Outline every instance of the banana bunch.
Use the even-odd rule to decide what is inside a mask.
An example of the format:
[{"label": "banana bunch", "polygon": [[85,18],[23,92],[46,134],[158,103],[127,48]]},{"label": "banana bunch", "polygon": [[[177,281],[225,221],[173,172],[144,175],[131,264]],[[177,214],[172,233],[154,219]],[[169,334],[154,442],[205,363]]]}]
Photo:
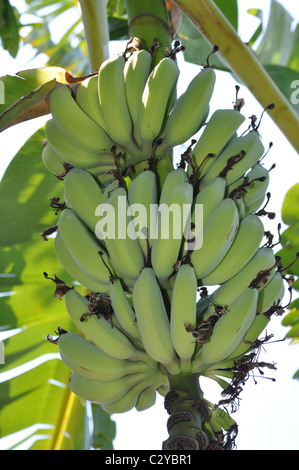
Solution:
[{"label": "banana bunch", "polygon": [[[194,78],[179,99],[176,93],[179,71],[174,51],[154,65],[152,53],[134,45],[122,54],[104,61],[97,74],[93,74],[75,86],[58,86],[50,95],[51,117],[45,127],[46,138],[41,157],[48,171],[60,178],[64,187],[64,201],[57,221],[54,250],[62,265],[75,281],[88,290],[85,297],[73,287],[65,292],[66,310],[80,334],[65,332],[60,334],[57,342],[62,360],[71,371],[70,388],[77,396],[101,405],[109,413],[125,412],[135,407],[139,412],[154,405],[157,392],[164,396],[169,389],[168,375],[200,374],[219,379],[227,364],[251,350],[270,320],[273,305],[281,301],[284,294],[283,280],[271,245],[263,245],[264,225],[258,211],[268,194],[269,172],[262,162],[264,148],[257,126],[241,131],[246,117],[237,109],[219,109],[209,115],[216,77],[213,67],[205,66]],[[218,416],[212,413],[206,432],[215,437],[218,429],[228,429]],[[173,164],[174,148],[184,143],[187,147],[176,168]],[[198,298],[199,288],[205,293],[210,285],[214,292]],[[198,133],[198,141],[192,138]]]}]

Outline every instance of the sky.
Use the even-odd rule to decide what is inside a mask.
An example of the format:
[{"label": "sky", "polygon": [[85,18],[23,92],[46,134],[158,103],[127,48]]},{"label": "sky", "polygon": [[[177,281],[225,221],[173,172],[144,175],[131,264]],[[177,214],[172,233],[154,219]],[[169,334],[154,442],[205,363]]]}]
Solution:
[{"label": "sky", "polygon": [[[299,450],[299,381],[295,381],[292,376],[299,367],[299,345],[291,344],[289,340],[282,341],[287,330],[280,325],[281,318],[274,317],[266,333],[273,333],[275,342],[267,345],[266,349],[261,352],[260,360],[276,364],[277,370],[264,373],[267,377],[256,377],[256,383],[251,377],[247,382],[241,395],[241,404],[239,409],[233,416],[239,426],[239,432],[236,442],[238,450]],[[264,223],[275,233],[280,217],[280,210],[283,199],[288,189],[299,180],[299,162],[298,155],[268,115],[264,114],[260,130],[263,142],[267,149],[269,142],[274,144],[264,162],[269,169],[274,162],[277,166],[271,173],[269,189],[272,195],[269,210],[274,210],[277,215],[275,221],[269,222],[263,219]],[[168,416],[164,407],[163,398],[158,394],[156,405],[140,414],[134,410],[127,413],[112,416],[117,424],[117,434],[114,444],[115,450],[160,450],[162,441],[167,437],[166,423]],[[20,124],[0,134],[1,159],[0,164],[0,178],[14,155],[32,133],[39,129],[48,117]],[[20,70],[43,66],[45,59],[41,56],[29,62],[33,55],[31,48],[26,46],[21,50],[16,59],[11,59],[8,54],[0,49],[0,76],[15,73]],[[235,93],[235,82],[227,73],[217,72],[217,81],[211,104],[211,112],[218,108],[231,108]],[[269,8],[269,0],[241,0],[240,30],[242,39],[247,41],[258,23],[251,15],[246,14],[246,10],[251,7],[263,8],[266,19]],[[242,111],[247,118],[253,114],[261,116],[262,108],[242,84],[239,96],[245,99],[245,105]],[[178,86],[179,95],[184,90],[191,79],[199,70],[198,66],[185,63],[179,56],[181,71]],[[220,398],[220,388],[208,379],[201,381],[207,399],[216,403]],[[293,0],[280,1],[299,22],[299,8]],[[119,44],[110,43],[110,54],[119,53]],[[18,5],[21,1],[15,0],[14,4]],[[276,378],[274,383],[270,378]]]}]

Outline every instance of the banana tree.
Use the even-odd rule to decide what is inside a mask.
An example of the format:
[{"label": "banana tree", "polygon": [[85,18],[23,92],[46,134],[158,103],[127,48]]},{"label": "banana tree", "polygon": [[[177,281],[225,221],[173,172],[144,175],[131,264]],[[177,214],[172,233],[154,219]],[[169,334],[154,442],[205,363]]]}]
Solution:
[{"label": "banana tree", "polygon": [[[3,329],[18,331],[4,342],[6,362],[2,369],[3,374],[12,374],[10,381],[4,377],[0,385],[2,437],[27,428],[32,441],[31,450],[51,450],[88,448],[113,449],[116,428],[110,414],[98,405],[92,404],[90,408],[92,427],[87,423],[85,403],[72,392],[68,385],[70,371],[61,360],[52,336],[60,324],[69,332],[77,332],[60,298],[65,286],[72,285],[74,280],[64,269],[54,255],[51,233],[55,230],[60,203],[64,198],[62,186],[45,168],[41,159],[45,131],[42,127],[30,138],[13,159],[6,171],[0,185],[0,193],[5,203],[1,208],[1,265],[2,321]],[[127,48],[133,47],[131,38],[139,38],[144,49],[155,50],[153,66],[162,58],[165,52],[184,54],[185,60],[200,66],[209,58],[217,70],[233,74],[238,84],[248,88],[298,152],[299,123],[295,86],[299,77],[296,53],[298,47],[297,32],[290,29],[291,18],[278,2],[273,1],[268,27],[255,53],[251,50],[261,32],[262,22],[246,45],[238,35],[237,15],[238,9],[237,2],[207,1],[190,2],[186,1],[166,2],[135,1],[113,2],[80,0],[80,13],[57,44],[52,40],[46,15],[41,22],[30,24],[30,32],[25,40],[50,57],[46,68],[23,70],[15,76],[2,76],[1,83],[5,92],[5,102],[0,104],[0,128],[2,132],[15,125],[50,113],[49,100],[51,93],[61,85],[74,89],[84,80],[95,75],[101,65],[109,56],[109,39],[124,39]],[[165,398],[165,407],[169,414],[169,436],[163,448],[173,449],[234,448],[237,425],[226,409],[213,408],[213,404],[205,400],[196,374],[169,374],[170,387]],[[4,1],[2,8],[4,23],[0,30],[3,46],[14,58],[18,50],[18,29],[20,25],[17,11]],[[291,266],[283,271],[295,276],[296,245],[293,236],[293,218],[284,218],[290,226],[282,238],[283,246],[280,252],[283,266]],[[216,380],[225,390],[229,386],[225,378],[234,379],[230,385],[234,391],[248,375],[242,375],[241,380],[226,370]],[[57,5],[47,16],[52,20],[77,7],[77,2],[70,1]],[[279,42],[269,51],[265,44],[276,35],[276,17],[285,21]],[[39,14],[47,5],[43,2],[28,1],[29,13]],[[246,363],[253,367],[273,367],[268,363]],[[189,325],[194,337],[204,333]],[[286,325],[295,323],[294,315],[283,321]],[[250,13],[261,19],[261,10],[255,10]],[[26,373],[20,373],[18,368],[26,364]],[[211,56],[214,44],[220,49]],[[235,106],[242,105],[237,94]],[[208,422],[211,415],[215,430]],[[278,43],[282,54],[277,58]],[[198,304],[198,315],[203,302]],[[50,332],[49,341],[44,337]],[[49,210],[49,199],[53,210]],[[290,83],[295,85],[290,91]]]}]

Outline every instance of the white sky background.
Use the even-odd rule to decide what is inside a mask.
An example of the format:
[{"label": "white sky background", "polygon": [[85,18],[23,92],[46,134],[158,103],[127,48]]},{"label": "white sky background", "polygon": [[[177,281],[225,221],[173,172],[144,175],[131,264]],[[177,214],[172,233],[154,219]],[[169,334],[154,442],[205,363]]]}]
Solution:
[{"label": "white sky background", "polygon": [[[251,377],[240,396],[241,404],[239,411],[233,415],[239,426],[239,432],[236,442],[238,450],[299,450],[299,382],[291,378],[299,366],[299,345],[292,345],[287,340],[267,345],[267,350],[262,352],[260,359],[277,365],[277,371],[265,371],[265,376],[277,379],[275,383],[265,378],[257,378],[257,385]],[[276,169],[271,172],[271,180],[269,189],[272,195],[269,210],[276,212],[277,218],[268,224],[275,235],[277,225],[280,220],[280,209],[285,194],[290,187],[299,181],[299,156],[269,117],[265,114],[260,128],[265,149],[271,141],[274,145],[264,162],[269,169],[276,162]],[[160,450],[162,442],[167,436],[166,423],[168,416],[164,408],[163,398],[158,395],[156,405],[148,410],[141,413],[135,411],[113,416],[117,424],[117,434],[114,444],[116,450]],[[47,117],[20,124],[0,134],[0,179],[11,159],[28,138],[33,133],[46,121]],[[46,60],[42,55],[29,62],[33,55],[31,48],[27,46],[21,49],[15,60],[0,48],[0,75],[12,74],[24,69],[44,66]],[[211,112],[218,108],[231,108],[235,95],[235,81],[227,74],[219,72],[211,105]],[[269,0],[238,0],[241,6],[240,25],[241,38],[247,42],[259,22],[246,12],[248,8],[255,7],[264,9],[265,20],[268,16]],[[259,117],[262,111],[261,107],[247,90],[242,85],[239,96],[244,98],[246,103],[242,111],[247,118],[255,113]],[[198,66],[183,64],[180,56],[181,74],[179,81],[179,94],[183,91],[191,79],[199,70]],[[206,398],[215,403],[220,399],[221,387],[206,379],[202,384]],[[274,317],[266,333],[274,333],[274,340],[282,340],[288,329],[281,326],[279,317]],[[279,0],[287,8],[295,19],[299,22],[299,7],[295,0]],[[66,30],[66,26],[56,24],[55,33],[59,36]],[[111,43],[111,54],[117,53],[122,49],[119,44]],[[13,4],[19,7],[23,4],[23,0],[14,0]],[[268,225],[267,220],[263,219],[264,223]]]}]

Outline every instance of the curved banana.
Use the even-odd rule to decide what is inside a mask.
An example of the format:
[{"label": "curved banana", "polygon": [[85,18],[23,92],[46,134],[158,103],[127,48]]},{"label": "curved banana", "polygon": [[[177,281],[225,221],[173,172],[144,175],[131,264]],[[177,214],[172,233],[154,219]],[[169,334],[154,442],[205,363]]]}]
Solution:
[{"label": "curved banana", "polygon": [[84,377],[103,382],[110,382],[129,374],[142,373],[147,373],[150,369],[149,364],[141,361],[137,361],[118,359],[107,354],[92,343],[77,333],[67,332],[59,336],[58,343],[59,352],[62,360],[72,371]]},{"label": "curved banana", "polygon": [[172,170],[168,172],[161,189],[159,200],[159,204],[161,204],[165,203],[169,195],[173,189],[181,183],[185,183],[188,181],[188,177],[186,172],[185,170],[181,168],[177,168]]},{"label": "curved banana", "polygon": [[173,273],[175,264],[178,260],[182,244],[186,230],[190,223],[193,195],[193,186],[188,183],[179,183],[170,193],[165,203],[159,205],[157,217],[157,228],[155,238],[152,243],[151,258],[152,266],[159,280],[165,280]]},{"label": "curved banana", "polygon": [[101,404],[103,403],[116,401],[122,397],[130,388],[139,383],[147,377],[147,373],[135,373],[126,375],[109,382],[103,382],[82,376],[75,372],[70,375],[69,384],[70,388],[75,395],[79,397],[92,402]]},{"label": "curved banana", "polygon": [[154,379],[153,377],[140,382],[132,386],[122,397],[117,400],[106,403],[101,403],[101,407],[109,414],[120,413],[128,412],[136,406],[140,393],[147,388],[153,383]]},{"label": "curved banana", "polygon": [[[107,211],[106,216],[101,218],[96,227],[96,234],[98,238],[103,239],[108,251],[113,265],[118,275],[133,279],[137,279],[141,270],[144,265],[144,256],[136,234],[127,197],[127,192],[123,187],[118,187],[111,192],[106,203],[99,206],[100,214],[96,211],[96,215],[103,215],[103,211]],[[107,231],[105,231],[106,221],[107,223]]]},{"label": "curved banana", "polygon": [[157,154],[168,152],[171,148],[184,143],[194,135],[199,129],[207,115],[206,113],[214,88],[216,79],[216,75],[213,68],[204,68],[190,82],[186,90],[177,100],[167,119],[163,132],[159,137],[163,139],[161,146],[158,147]]},{"label": "curved banana", "polygon": [[124,80],[124,73],[125,59],[122,55],[109,58],[102,63],[99,70],[98,79],[98,94],[104,120],[109,135],[115,142],[128,149],[133,155],[136,149],[132,136],[132,122],[126,99]]},{"label": "curved banana", "polygon": [[222,172],[229,164],[229,159],[234,156],[242,153],[240,152],[246,152],[245,155],[232,165],[226,175],[227,185],[230,185],[244,175],[253,165],[257,163],[264,153],[264,147],[257,131],[253,130],[242,136],[232,141],[232,143],[223,150],[216,160],[213,159],[213,163],[205,175],[200,182],[200,190],[204,187]]},{"label": "curved banana", "polygon": [[81,147],[73,141],[66,137],[53,119],[49,119],[46,123],[45,128],[46,137],[53,148],[60,157],[67,163],[78,168],[89,169],[96,167],[102,164],[105,165],[109,165],[113,164],[113,158],[110,149],[104,152],[99,149],[98,152],[92,152],[87,149]]},{"label": "curved banana", "polygon": [[[259,163],[255,164],[247,175],[249,182],[252,182],[250,186],[243,196],[243,199],[245,206],[250,206],[255,203],[263,197],[264,199],[269,183],[269,171]],[[264,180],[260,181],[261,178],[264,178]]]},{"label": "curved banana", "polygon": [[[240,126],[244,122],[245,118],[239,111],[231,109],[218,109],[212,114],[203,131],[192,151],[192,157],[197,168],[201,167],[198,172],[198,178],[202,178],[206,174],[208,170],[220,153],[224,148]],[[213,154],[215,158],[206,158],[208,154]]]},{"label": "curved banana", "polygon": [[250,214],[246,214],[246,207],[242,198],[235,198],[234,201],[236,205],[238,211],[239,219],[240,221],[247,217],[245,216]]},{"label": "curved banana", "polygon": [[138,412],[143,411],[150,408],[150,407],[154,406],[155,402],[156,402],[157,390],[160,387],[164,386],[169,383],[166,376],[162,377],[162,374],[157,374],[157,379],[150,385],[146,388],[141,391],[138,397],[135,407]]},{"label": "curved banana", "polygon": [[257,289],[251,288],[246,288],[229,306],[226,312],[219,319],[213,328],[212,334],[207,342],[203,344],[197,356],[192,362],[192,370],[195,372],[200,371],[203,366],[207,364],[219,362],[225,359],[240,343],[253,322],[255,318],[258,295]]},{"label": "curved banana", "polygon": [[133,299],[135,312],[137,320],[137,324],[142,340],[144,348],[148,355],[153,359],[165,365],[168,371],[173,374],[179,373],[180,369],[178,360],[172,342],[169,319],[167,313],[161,291],[153,269],[146,266],[142,271],[134,286],[133,293]]},{"label": "curved banana", "polygon": [[98,219],[95,214],[97,206],[101,205],[102,199],[102,191],[95,179],[88,171],[74,167],[68,172],[64,178],[64,190],[68,205],[86,224],[93,233],[95,229]]},{"label": "curved banana", "polygon": [[111,301],[112,306],[117,319],[120,325],[128,334],[130,336],[138,341],[142,346],[142,341],[137,326],[135,313],[129,301],[127,296],[119,279],[111,279],[110,282],[109,289]]},{"label": "curved banana", "polygon": [[[204,226],[223,200],[225,196],[226,184],[225,178],[220,177],[216,177],[202,190],[196,195],[194,202],[194,206],[202,204],[203,212],[203,219],[202,221]],[[194,222],[193,215],[194,211],[192,211],[191,221]]]},{"label": "curved banana", "polygon": [[71,89],[65,84],[54,89],[50,95],[50,110],[54,121],[65,137],[70,140],[73,144],[78,146],[88,151],[96,153],[105,150],[110,150],[113,144],[110,138],[103,129],[94,122],[78,105],[72,95]]},{"label": "curved banana", "polygon": [[150,170],[145,170],[135,177],[130,184],[128,191],[128,201],[130,205],[131,211],[135,211],[139,214],[133,220],[136,233],[137,233],[139,242],[145,258],[149,255],[148,250],[152,243],[152,237],[156,230],[156,226],[158,203],[158,196],[157,179],[155,173]]},{"label": "curved banana", "polygon": [[211,273],[222,260],[230,248],[235,238],[239,225],[239,221],[238,212],[235,204],[232,199],[224,199],[210,217],[203,229],[202,236],[202,243],[199,249],[195,241],[194,251],[192,251],[190,259],[196,273],[197,279],[201,279]]},{"label": "curved banana", "polygon": [[188,264],[182,264],[177,273],[172,292],[171,300],[170,323],[170,329],[172,341],[175,350],[180,359],[180,363],[182,372],[187,372],[191,370],[191,359],[195,350],[195,345],[194,338],[185,330],[185,324],[196,325],[196,311],[197,289],[197,279],[193,267]]},{"label": "curved banana", "polygon": [[133,126],[133,135],[138,145],[141,146],[142,144],[140,137],[138,126],[138,121],[140,109],[140,105],[142,101],[142,96],[146,82],[150,73],[152,61],[152,56],[150,52],[144,49],[139,50],[135,50],[126,61],[124,68],[124,84],[127,103]]},{"label": "curved banana", "polygon": [[[58,222],[58,227],[63,240],[71,255],[82,270],[86,275],[98,283],[103,284],[109,284],[110,274],[107,268],[108,265],[111,271],[113,271],[110,261],[102,246],[83,223],[76,215],[72,209],[64,209],[61,213]],[[100,256],[99,252],[104,253]],[[106,263],[104,265],[103,258]]]},{"label": "curved banana", "polygon": [[276,262],[272,248],[263,247],[258,249],[255,255],[251,259],[240,271],[227,281],[225,282],[216,289],[211,296],[212,302],[203,316],[204,320],[215,313],[215,309],[214,305],[220,305],[226,307],[228,306],[243,292],[258,275],[261,271],[265,271],[265,276],[261,282],[260,287],[262,287],[270,280],[274,273],[274,266]]},{"label": "curved banana", "polygon": [[44,146],[42,152],[42,160],[44,165],[49,172],[55,175],[59,174],[59,173],[64,171],[63,165],[65,162],[58,153],[57,153],[49,142],[47,142]]},{"label": "curved banana", "polygon": [[153,142],[160,134],[166,117],[168,113],[168,108],[174,93],[179,75],[179,68],[176,61],[169,57],[166,57],[161,59],[151,72],[146,82],[142,96],[142,100],[139,114],[138,125],[143,152],[150,155]]},{"label": "curved banana", "polygon": [[98,125],[108,134],[108,131],[105,125],[103,115],[98,96],[98,74],[86,78],[80,83],[76,91],[75,99],[79,107]]},{"label": "curved banana", "polygon": [[98,282],[91,277],[82,270],[71,255],[62,237],[58,228],[54,242],[54,247],[55,253],[59,261],[62,265],[66,271],[74,280],[78,282],[89,290],[93,292],[98,292],[105,293],[109,291],[109,283],[102,283]]},{"label": "curved banana", "polygon": [[263,195],[263,196],[252,204],[251,204],[247,206],[244,203],[245,207],[245,216],[256,213],[261,206],[262,206],[265,199],[265,195]]},{"label": "curved banana", "polygon": [[283,279],[280,273],[276,272],[269,282],[258,292],[257,311],[253,322],[240,343],[225,360],[228,360],[236,358],[246,353],[251,350],[254,343],[267,326],[271,318],[271,311],[269,314],[268,310],[274,305],[282,301],[285,291]]},{"label": "curved banana", "polygon": [[90,314],[90,302],[73,289],[70,289],[65,295],[65,303],[67,312],[77,328],[83,333],[86,338],[107,354],[118,359],[128,359],[145,360],[147,356],[143,351],[137,349],[129,339],[115,326],[111,325],[111,322],[105,319],[103,315]]},{"label": "curved banana", "polygon": [[233,243],[224,257],[212,272],[206,276],[202,277],[202,285],[213,285],[222,284],[236,274],[248,263],[259,247],[264,235],[264,226],[260,218],[255,215],[249,215],[240,221],[239,227]]}]

